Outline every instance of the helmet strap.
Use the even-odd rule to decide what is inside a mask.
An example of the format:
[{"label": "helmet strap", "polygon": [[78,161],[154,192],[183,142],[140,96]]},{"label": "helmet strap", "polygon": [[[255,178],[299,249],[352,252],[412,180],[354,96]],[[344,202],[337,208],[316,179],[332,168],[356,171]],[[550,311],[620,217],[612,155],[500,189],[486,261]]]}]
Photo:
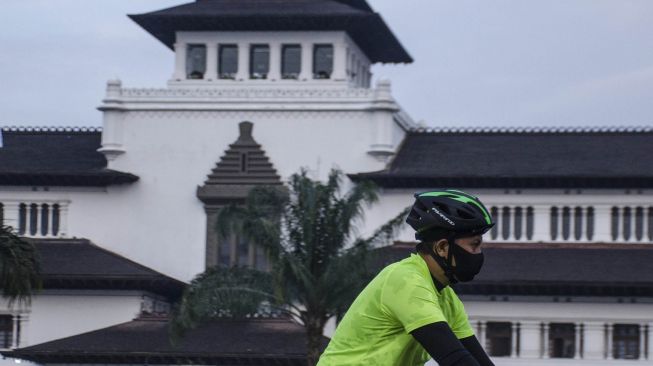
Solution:
[{"label": "helmet strap", "polygon": [[453,257],[452,255],[453,251],[451,247],[452,245],[456,245],[455,242],[455,235],[451,235],[447,238],[449,247],[447,257],[446,259],[439,256],[436,251],[430,248],[429,253],[436,262],[443,270],[445,275],[449,281],[450,284],[455,284],[459,281],[455,277],[452,262]]}]

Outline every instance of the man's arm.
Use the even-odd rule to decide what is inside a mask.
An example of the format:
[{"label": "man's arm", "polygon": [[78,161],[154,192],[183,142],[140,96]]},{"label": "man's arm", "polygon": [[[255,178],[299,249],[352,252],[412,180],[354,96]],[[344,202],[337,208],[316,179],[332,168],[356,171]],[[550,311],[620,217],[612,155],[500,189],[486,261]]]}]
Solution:
[{"label": "man's arm", "polygon": [[480,366],[478,362],[456,337],[446,322],[435,322],[416,329],[411,334],[424,348],[440,366]]},{"label": "man's arm", "polygon": [[475,335],[470,337],[464,338],[460,340],[463,345],[472,355],[478,362],[482,366],[495,366],[479,342]]}]

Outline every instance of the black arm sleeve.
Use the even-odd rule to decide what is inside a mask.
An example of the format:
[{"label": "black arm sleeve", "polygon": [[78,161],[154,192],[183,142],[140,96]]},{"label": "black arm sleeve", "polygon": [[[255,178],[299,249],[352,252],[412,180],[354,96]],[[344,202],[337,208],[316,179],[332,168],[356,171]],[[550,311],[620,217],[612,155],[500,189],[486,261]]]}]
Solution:
[{"label": "black arm sleeve", "polygon": [[426,325],[411,332],[412,336],[416,339],[435,360],[441,366],[480,366],[479,364],[470,353],[456,337],[446,322],[437,322]]},{"label": "black arm sleeve", "polygon": [[470,337],[464,338],[460,340],[464,347],[468,350],[481,366],[495,366],[479,342],[475,335]]}]

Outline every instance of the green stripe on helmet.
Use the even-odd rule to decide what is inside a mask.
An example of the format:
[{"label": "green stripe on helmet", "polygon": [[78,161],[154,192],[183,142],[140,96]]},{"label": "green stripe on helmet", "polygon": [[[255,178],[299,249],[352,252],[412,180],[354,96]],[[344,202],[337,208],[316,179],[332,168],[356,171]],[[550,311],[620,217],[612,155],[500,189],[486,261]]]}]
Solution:
[{"label": "green stripe on helmet", "polygon": [[489,213],[482,204],[479,203],[477,198],[464,192],[455,190],[446,190],[444,191],[425,192],[419,195],[421,197],[427,197],[431,196],[435,197],[446,196],[454,196],[449,198],[456,200],[463,203],[469,203],[473,204],[479,208],[483,214],[485,220],[488,225],[493,224]]}]

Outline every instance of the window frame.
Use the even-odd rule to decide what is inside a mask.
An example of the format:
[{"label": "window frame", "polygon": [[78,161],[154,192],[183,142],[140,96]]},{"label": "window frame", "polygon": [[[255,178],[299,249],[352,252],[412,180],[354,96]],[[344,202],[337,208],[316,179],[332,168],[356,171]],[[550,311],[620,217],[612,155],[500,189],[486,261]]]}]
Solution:
[{"label": "window frame", "polygon": [[[251,44],[249,48],[249,78],[255,80],[264,80],[268,79],[270,72],[270,44],[265,44],[258,43],[256,44]],[[267,53],[266,72],[264,73],[254,73],[255,62],[254,57],[256,49],[267,49]]]}]

